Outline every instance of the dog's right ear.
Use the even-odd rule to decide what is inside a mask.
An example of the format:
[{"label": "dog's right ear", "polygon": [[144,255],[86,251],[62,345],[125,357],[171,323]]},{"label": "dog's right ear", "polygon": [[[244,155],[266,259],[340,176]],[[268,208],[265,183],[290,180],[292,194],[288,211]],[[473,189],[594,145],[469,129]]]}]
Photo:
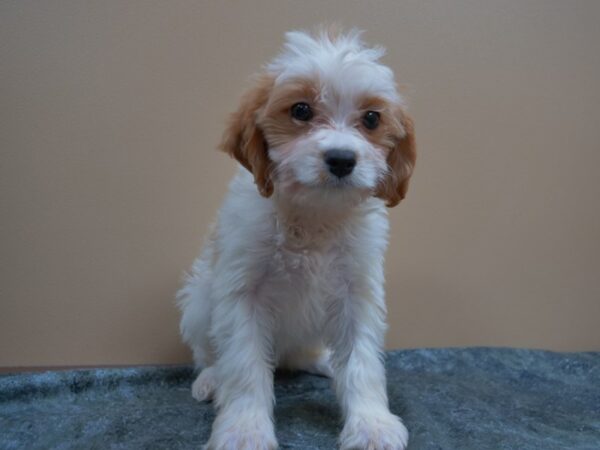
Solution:
[{"label": "dog's right ear", "polygon": [[245,94],[237,111],[231,115],[229,123],[225,131],[219,148],[234,158],[254,175],[255,182],[262,196],[268,197],[273,193],[273,187],[271,176],[271,162],[268,155],[268,146],[262,131],[257,123],[257,117],[267,103],[274,81],[272,77],[264,76],[258,79],[257,85]]}]

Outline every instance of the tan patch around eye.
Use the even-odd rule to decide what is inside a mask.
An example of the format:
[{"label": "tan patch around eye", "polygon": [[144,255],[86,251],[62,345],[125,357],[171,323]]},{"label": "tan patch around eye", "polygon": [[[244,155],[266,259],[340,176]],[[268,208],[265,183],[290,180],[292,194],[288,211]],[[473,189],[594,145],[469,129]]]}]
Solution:
[{"label": "tan patch around eye", "polygon": [[[280,86],[275,87],[263,113],[259,119],[262,128],[271,146],[279,146],[291,141],[306,132],[306,128],[320,122],[317,105],[318,99],[318,89],[314,81],[300,78],[291,80]],[[292,119],[290,111],[292,106],[300,102],[305,102],[309,104],[313,110],[314,116],[309,122],[300,122]]]},{"label": "tan patch around eye", "polygon": [[370,110],[377,111],[381,111],[388,108],[389,106],[388,102],[384,99],[380,97],[374,96],[367,96],[362,99],[359,103],[359,110],[366,112],[366,111]]},{"label": "tan patch around eye", "polygon": [[[397,140],[401,138],[404,133],[404,131],[394,112],[394,106],[381,97],[370,96],[362,99],[359,103],[359,113],[357,119],[357,126],[365,138],[374,146],[388,150],[392,149],[396,144]],[[362,117],[368,111],[377,111],[380,115],[380,122],[378,127],[372,130],[366,128],[362,123]]]},{"label": "tan patch around eye", "polygon": [[289,111],[292,105],[299,102],[305,102],[314,107],[318,99],[318,88],[312,80],[298,78],[286,82],[282,85],[274,88],[264,113],[268,116],[284,113],[289,116]]}]

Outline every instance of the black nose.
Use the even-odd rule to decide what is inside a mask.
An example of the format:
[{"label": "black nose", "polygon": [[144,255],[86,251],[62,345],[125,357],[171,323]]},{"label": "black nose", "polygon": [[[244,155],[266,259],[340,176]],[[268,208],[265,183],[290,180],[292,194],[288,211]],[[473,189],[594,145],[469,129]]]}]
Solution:
[{"label": "black nose", "polygon": [[351,173],[356,164],[356,159],[355,154],[352,150],[336,149],[332,149],[324,152],[324,160],[328,167],[330,172],[340,178],[347,176]]}]

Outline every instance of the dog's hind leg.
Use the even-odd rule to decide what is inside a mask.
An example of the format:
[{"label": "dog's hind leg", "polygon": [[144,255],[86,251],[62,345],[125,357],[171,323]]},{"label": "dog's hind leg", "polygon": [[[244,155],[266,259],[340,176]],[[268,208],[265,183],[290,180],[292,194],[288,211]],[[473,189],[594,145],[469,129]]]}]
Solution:
[{"label": "dog's hind leg", "polygon": [[198,401],[207,401],[212,400],[216,387],[217,383],[214,366],[210,366],[203,369],[192,384],[192,397]]},{"label": "dog's hind leg", "polygon": [[330,361],[330,350],[324,347],[315,347],[317,348],[304,349],[292,352],[287,355],[282,362],[281,367],[285,369],[304,371],[313,374],[330,378],[333,378],[333,370]]},{"label": "dog's hind leg", "polygon": [[192,396],[199,401],[210,400],[214,393],[216,386],[216,379],[212,365],[214,361],[214,352],[209,337],[209,332],[211,316],[211,286],[212,268],[214,257],[214,245],[212,232],[200,256],[194,263],[191,273],[187,277],[184,285],[177,295],[178,304],[182,312],[180,327],[181,334],[185,343],[189,345],[193,353],[194,364],[197,369],[202,369],[192,386]]}]

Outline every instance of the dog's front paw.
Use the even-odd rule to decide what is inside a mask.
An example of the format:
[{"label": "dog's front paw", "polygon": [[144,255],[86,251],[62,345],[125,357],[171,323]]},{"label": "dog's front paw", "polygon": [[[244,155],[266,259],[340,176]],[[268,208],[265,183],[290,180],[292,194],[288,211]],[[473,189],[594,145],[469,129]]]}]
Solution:
[{"label": "dog's front paw", "polygon": [[404,450],[408,442],[408,431],[404,425],[398,417],[389,413],[367,416],[349,417],[346,422],[340,437],[340,444],[341,450]]},{"label": "dog's front paw", "polygon": [[235,417],[218,417],[215,422],[209,441],[205,446],[205,450],[276,450],[278,446],[275,436],[273,424],[270,419],[266,418],[262,419],[255,418]]}]

